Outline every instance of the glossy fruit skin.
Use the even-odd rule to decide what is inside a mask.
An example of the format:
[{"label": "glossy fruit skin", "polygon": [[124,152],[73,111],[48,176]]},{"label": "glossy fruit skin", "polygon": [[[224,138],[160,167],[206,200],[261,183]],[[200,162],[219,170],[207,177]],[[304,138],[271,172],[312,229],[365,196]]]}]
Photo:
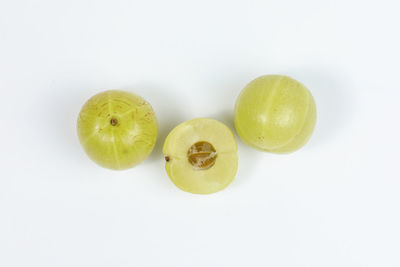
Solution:
[{"label": "glossy fruit skin", "polygon": [[132,93],[118,90],[108,90],[95,95],[86,102],[80,111],[77,123],[77,131],[80,142],[88,156],[95,162],[101,166],[106,168],[118,170],[128,169],[137,165],[143,161],[151,152],[155,144],[158,132],[157,120],[154,112],[150,104],[141,97]]},{"label": "glossy fruit skin", "polygon": [[289,153],[297,150],[307,143],[313,132],[316,123],[317,113],[314,99],[309,90],[299,82],[287,76],[277,75],[266,75],[257,78],[250,82],[242,91],[237,99],[234,110],[234,120],[236,129],[241,139],[249,145],[259,150],[277,153]]},{"label": "glossy fruit skin", "polygon": [[[172,182],[179,188],[184,191],[195,194],[209,194],[217,192],[227,187],[233,180],[237,172],[238,164],[237,145],[232,131],[225,125],[215,120],[206,118],[197,118],[182,123],[173,129],[166,138],[163,149],[163,153],[166,160],[165,168],[168,175]],[[200,170],[196,170],[191,164],[187,156],[189,151],[193,144],[201,141],[210,143],[215,148],[217,155],[214,165],[208,169]]]}]

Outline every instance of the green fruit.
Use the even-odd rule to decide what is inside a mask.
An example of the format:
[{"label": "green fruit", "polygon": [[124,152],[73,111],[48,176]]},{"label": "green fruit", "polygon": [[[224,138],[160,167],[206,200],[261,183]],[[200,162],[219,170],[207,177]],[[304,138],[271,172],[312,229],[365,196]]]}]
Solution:
[{"label": "green fruit", "polygon": [[78,137],[84,149],[90,158],[98,164],[104,167],[118,170],[130,168],[142,162],[150,153],[155,145],[158,129],[156,117],[152,108],[149,103],[139,96],[131,93],[117,90],[110,90],[95,95],[85,103],[80,112],[77,124]]},{"label": "green fruit", "polygon": [[163,149],[163,153],[166,161],[166,171],[172,182],[179,188],[190,193],[201,194],[210,194],[222,190],[230,184],[236,175],[238,165],[237,146],[233,134],[229,128],[216,120],[204,118],[199,118],[184,122],[179,125],[170,132],[165,141]]},{"label": "green fruit", "polygon": [[266,75],[255,79],[248,84],[242,91],[237,99],[234,111],[234,118],[235,126],[239,135],[244,142],[260,150],[278,153],[287,153],[292,152],[302,147],[309,139],[314,129],[316,121],[316,105],[313,97],[307,88],[297,81],[287,76],[275,75]]}]

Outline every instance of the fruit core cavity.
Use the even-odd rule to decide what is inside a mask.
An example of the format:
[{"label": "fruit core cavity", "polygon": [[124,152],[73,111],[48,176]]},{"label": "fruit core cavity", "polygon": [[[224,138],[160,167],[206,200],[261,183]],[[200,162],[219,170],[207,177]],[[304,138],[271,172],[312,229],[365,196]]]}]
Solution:
[{"label": "fruit core cavity", "polygon": [[190,147],[187,153],[188,160],[191,165],[192,165],[194,169],[199,170],[205,170],[211,168],[215,163],[217,157],[217,153],[214,147],[209,143],[205,141],[199,141],[201,142],[197,142]]}]

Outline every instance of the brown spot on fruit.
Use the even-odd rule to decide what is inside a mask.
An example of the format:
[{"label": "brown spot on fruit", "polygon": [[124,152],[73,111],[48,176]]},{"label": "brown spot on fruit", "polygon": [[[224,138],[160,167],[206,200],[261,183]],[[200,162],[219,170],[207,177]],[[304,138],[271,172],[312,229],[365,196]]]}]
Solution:
[{"label": "brown spot on fruit", "polygon": [[116,126],[118,124],[118,120],[115,118],[111,118],[110,123],[112,126]]}]

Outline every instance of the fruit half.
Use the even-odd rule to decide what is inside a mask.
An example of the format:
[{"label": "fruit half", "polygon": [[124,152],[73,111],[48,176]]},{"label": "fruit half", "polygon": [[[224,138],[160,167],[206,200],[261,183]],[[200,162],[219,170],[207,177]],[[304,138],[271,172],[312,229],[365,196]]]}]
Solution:
[{"label": "fruit half", "polygon": [[165,141],[163,149],[163,153],[166,161],[165,166],[168,175],[173,183],[179,188],[187,192],[198,194],[210,194],[222,190],[230,184],[236,175],[238,164],[237,147],[235,139],[230,129],[223,124],[215,120],[206,118],[197,118],[180,124],[170,132]]},{"label": "fruit half", "polygon": [[237,99],[234,111],[234,120],[236,129],[239,135],[244,142],[260,150],[278,153],[287,153],[292,152],[300,148],[308,141],[312,134],[316,123],[316,107],[314,99],[309,90],[299,82],[289,77],[280,75],[264,75],[250,82],[242,91]]},{"label": "fruit half", "polygon": [[130,168],[142,162],[150,153],[155,145],[158,129],[156,117],[152,108],[149,103],[139,96],[128,92],[116,90],[110,90],[98,94],[89,99],[82,108],[78,120],[77,125],[78,137],[85,151],[92,160],[98,164],[104,167],[118,170]]}]

